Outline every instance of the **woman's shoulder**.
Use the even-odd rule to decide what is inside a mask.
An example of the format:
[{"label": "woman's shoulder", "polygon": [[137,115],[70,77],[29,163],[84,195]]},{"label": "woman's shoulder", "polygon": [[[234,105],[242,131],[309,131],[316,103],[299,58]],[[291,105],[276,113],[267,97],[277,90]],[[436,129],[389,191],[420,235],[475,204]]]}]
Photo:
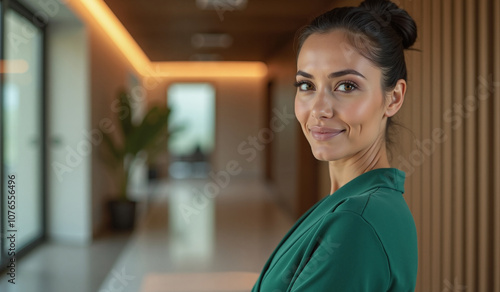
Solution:
[{"label": "woman's shoulder", "polygon": [[[378,188],[362,194],[351,196],[338,204],[333,211],[325,216],[323,222],[323,228],[329,229],[331,224],[337,224],[348,225],[345,230],[356,230],[361,224],[373,231],[384,247],[392,248],[405,242],[410,246],[416,248],[417,240],[416,233],[416,229],[413,217],[401,193],[387,188]],[[354,221],[352,217],[358,217]]]},{"label": "woman's shoulder", "polygon": [[385,256],[392,271],[406,271],[403,275],[409,282],[416,273],[418,262],[417,235],[414,221],[411,213],[401,193],[386,189],[377,189],[366,193],[349,197],[342,202],[331,212],[324,217],[318,233],[323,237],[333,236],[341,241],[345,239],[351,245],[360,244],[365,247],[370,246],[377,247]]},{"label": "woman's shoulder", "polygon": [[400,219],[399,220],[411,221],[410,223],[414,224],[412,215],[401,192],[388,188],[377,188],[361,194],[350,196],[338,204],[335,208],[332,213],[339,212],[351,212],[360,216],[369,223],[374,224],[381,219],[392,220]]}]

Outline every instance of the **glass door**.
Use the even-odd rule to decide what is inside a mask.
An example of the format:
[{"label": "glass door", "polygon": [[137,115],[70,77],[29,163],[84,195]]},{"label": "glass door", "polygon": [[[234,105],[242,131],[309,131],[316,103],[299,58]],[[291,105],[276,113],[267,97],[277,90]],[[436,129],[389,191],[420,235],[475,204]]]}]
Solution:
[{"label": "glass door", "polygon": [[3,248],[3,256],[0,260],[4,264],[12,255],[13,248],[16,255],[34,242],[42,238],[44,232],[43,211],[43,174],[42,170],[44,153],[43,92],[43,30],[32,23],[33,17],[14,2],[9,2],[15,6],[4,8],[2,21],[3,31],[2,37],[3,53],[2,82],[1,86],[2,102],[1,110],[2,160],[2,201],[3,217],[1,221]]}]

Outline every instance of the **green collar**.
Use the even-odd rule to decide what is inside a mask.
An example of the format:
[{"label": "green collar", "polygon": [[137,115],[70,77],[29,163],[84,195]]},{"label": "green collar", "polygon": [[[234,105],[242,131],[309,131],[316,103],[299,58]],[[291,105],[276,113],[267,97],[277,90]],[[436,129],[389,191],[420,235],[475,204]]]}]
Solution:
[{"label": "green collar", "polygon": [[331,195],[336,197],[342,195],[354,195],[366,192],[368,190],[381,187],[393,189],[402,193],[404,193],[404,189],[405,173],[402,171],[395,168],[381,168],[379,169],[375,169],[362,174],[345,184]]}]

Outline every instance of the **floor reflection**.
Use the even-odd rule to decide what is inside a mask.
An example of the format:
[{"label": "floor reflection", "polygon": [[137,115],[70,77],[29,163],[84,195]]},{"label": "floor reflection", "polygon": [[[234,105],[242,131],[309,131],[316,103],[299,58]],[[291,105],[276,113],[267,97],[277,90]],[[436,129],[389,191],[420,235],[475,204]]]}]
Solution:
[{"label": "floor reflection", "polygon": [[[200,263],[206,263],[210,261],[214,251],[215,229],[215,201],[206,197],[200,196],[196,189],[196,183],[188,183],[181,181],[174,181],[170,183],[170,190],[168,198],[169,223],[168,226],[169,245],[168,249],[173,261],[178,263],[186,260],[195,259]],[[196,201],[202,201],[197,204],[196,209],[192,203]]]},{"label": "floor reflection", "polygon": [[[229,184],[221,190],[215,198],[205,201],[194,201],[197,189],[203,189],[208,180],[174,180],[153,185],[149,197],[144,197],[140,207],[140,222],[132,235],[107,240],[99,239],[90,246],[77,246],[60,243],[47,243],[20,260],[16,286],[8,284],[5,275],[0,278],[0,292],[95,292],[120,291],[124,292],[213,291],[249,291],[266,260],[293,222],[272,200],[273,196],[265,185],[256,180],[241,180],[233,178]],[[187,219],[182,207],[193,203],[197,210]]]},{"label": "floor reflection", "polygon": [[[121,291],[240,291],[249,291],[253,282],[267,259],[282,237],[294,222],[279,209],[271,199],[272,195],[264,185],[255,180],[241,180],[235,179],[214,198],[201,197],[197,190],[201,190],[208,181],[199,179],[190,180],[173,180],[157,185],[148,204],[150,208],[147,216],[137,230],[132,240],[119,259],[101,287],[103,291],[112,287]],[[117,281],[119,274],[124,274],[128,280],[125,285],[119,285]],[[228,281],[233,272],[242,277],[240,282]],[[234,285],[238,290],[226,290],[227,285]],[[213,290],[203,290],[210,286]]]}]

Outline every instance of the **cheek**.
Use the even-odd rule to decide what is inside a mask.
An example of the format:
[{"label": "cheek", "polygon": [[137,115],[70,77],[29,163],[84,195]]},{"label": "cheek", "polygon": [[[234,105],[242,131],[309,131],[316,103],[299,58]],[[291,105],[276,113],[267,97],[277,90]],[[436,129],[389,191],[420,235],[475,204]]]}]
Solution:
[{"label": "cheek", "polygon": [[359,126],[365,124],[369,124],[373,125],[375,121],[373,120],[378,116],[382,109],[381,104],[374,102],[371,100],[359,100],[361,101],[354,102],[344,107],[343,112],[343,116],[345,117],[345,121],[353,127]]},{"label": "cheek", "polygon": [[305,125],[305,124],[307,121],[308,116],[308,112],[307,105],[302,101],[298,98],[296,96],[294,105],[295,107],[295,113],[296,117],[300,124]]}]

